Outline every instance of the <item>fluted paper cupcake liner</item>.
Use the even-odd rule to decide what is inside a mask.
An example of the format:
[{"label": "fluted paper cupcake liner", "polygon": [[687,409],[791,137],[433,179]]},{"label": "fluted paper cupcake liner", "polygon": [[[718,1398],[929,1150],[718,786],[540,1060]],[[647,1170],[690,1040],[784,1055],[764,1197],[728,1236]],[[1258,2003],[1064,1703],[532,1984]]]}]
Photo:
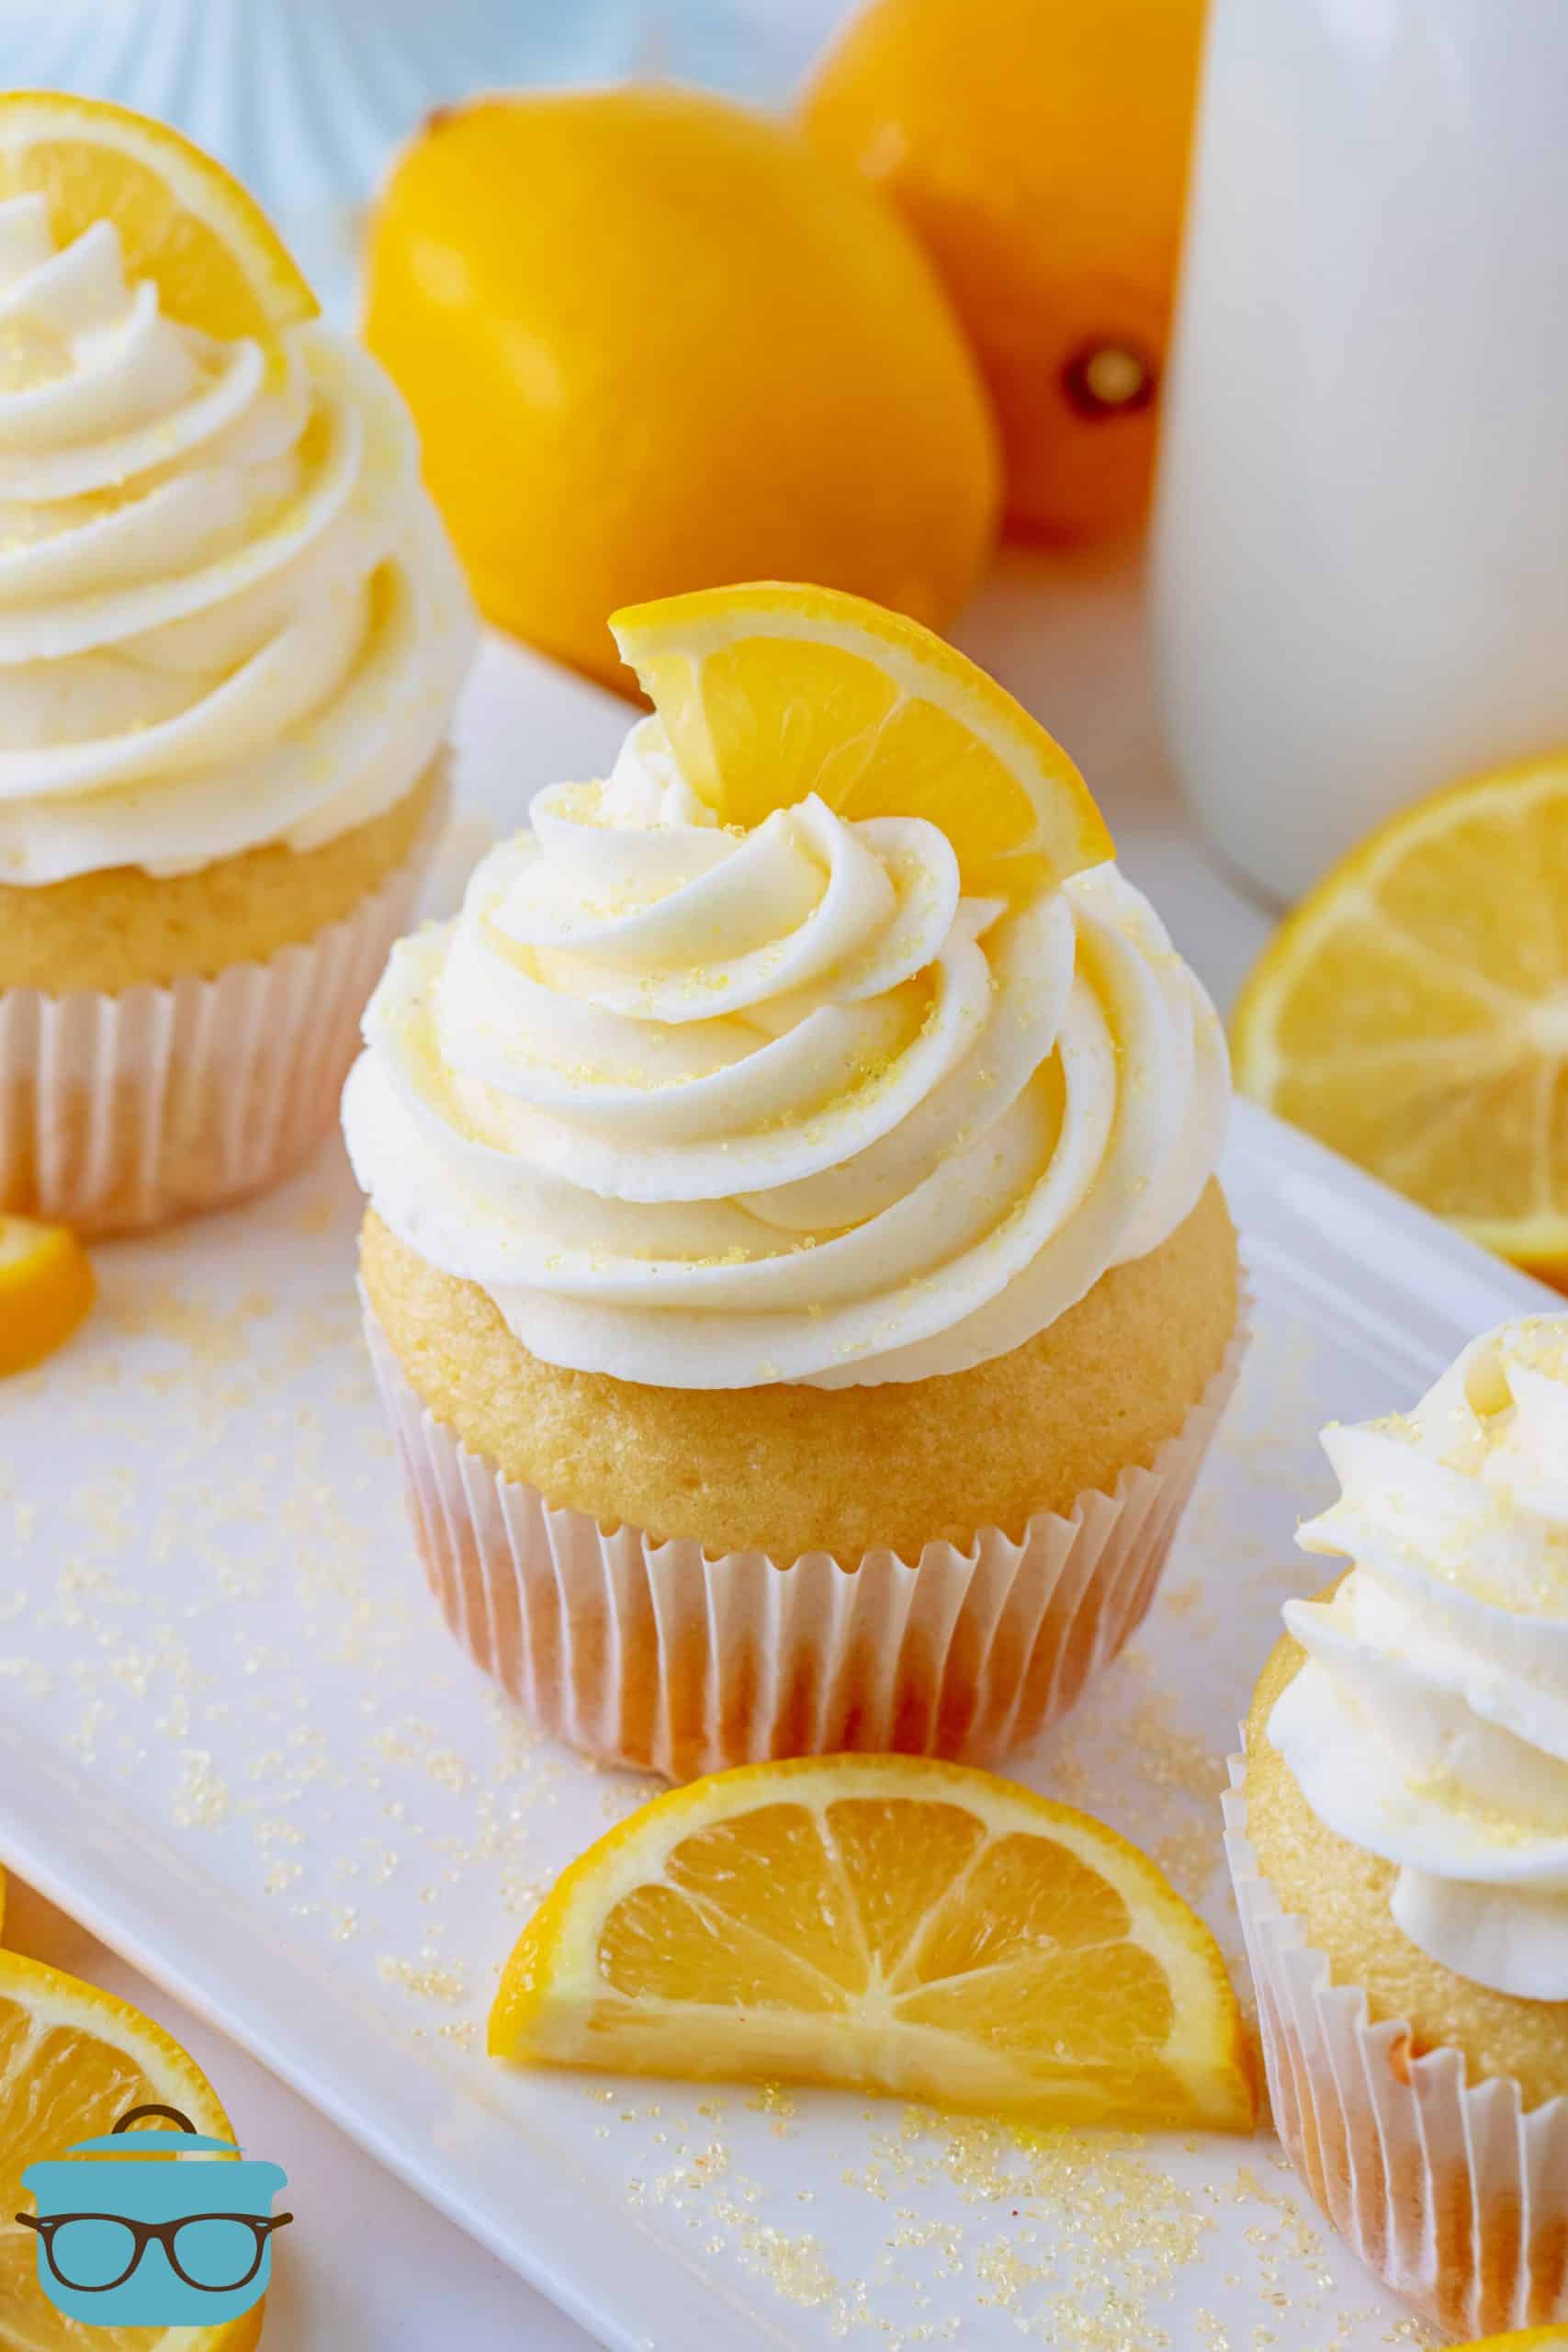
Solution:
[{"label": "fluted paper cupcake liner", "polygon": [[1333,1984],[1328,1959],[1308,1944],[1303,1922],[1284,1911],[1247,1838],[1243,1757],[1230,1758],[1232,1787],[1224,1799],[1227,1852],[1258,2002],[1269,2089],[1277,2130],[1288,2154],[1325,2213],[1373,2271],[1427,2319],[1459,2338],[1568,2320],[1568,2095],[1527,2110],[1517,2081],[1500,2077],[1467,2084],[1464,2056],[1452,2048],[1410,2056],[1410,2030],[1404,2021],[1372,2022],[1364,1989]]},{"label": "fluted paper cupcake liner", "polygon": [[30,987],[0,990],[0,1206],[66,1222],[86,1236],[143,1230],[237,1200],[280,1182],[335,1125],[341,1090],[358,1046],[360,1017],[395,940],[408,926],[442,822],[439,809],[412,854],[349,915],[263,963],[234,964],[210,978],[190,977],[111,994],[81,990],[54,995]]},{"label": "fluted paper cupcake liner", "polygon": [[694,1540],[656,1541],[631,1525],[608,1530],[585,1512],[550,1506],[533,1487],[507,1478],[425,1409],[367,1304],[367,1338],[403,1466],[419,1549],[447,1623],[465,1651],[554,1736],[602,1758],[682,1778],[752,1759],[854,1749],[984,1758],[1032,1737],[1068,1708],[1091,1675],[1116,1655],[1147,1612],[1174,1531],[1235,1379],[1246,1340],[1240,1329],[1200,1401],[1148,1468],[1126,1468],[1112,1492],[1084,1492],[1068,1515],[1039,1514],[1018,1540],[983,1529],[966,1549],[934,1542],[911,1564],[883,1549],[847,1567],[821,1552],[779,1566],[759,1550],[711,1555]]}]

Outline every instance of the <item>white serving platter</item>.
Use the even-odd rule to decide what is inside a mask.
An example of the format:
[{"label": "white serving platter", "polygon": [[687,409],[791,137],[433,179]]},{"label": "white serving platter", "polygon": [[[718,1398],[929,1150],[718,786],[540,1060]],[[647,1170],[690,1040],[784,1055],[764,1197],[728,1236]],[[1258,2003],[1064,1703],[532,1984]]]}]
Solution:
[{"label": "white serving platter", "polygon": [[[64,1354],[0,1390],[0,1857],[261,2058],[613,2347],[657,2352],[850,2344],[1199,2352],[1354,2352],[1427,2339],[1324,2226],[1273,2142],[1061,2132],[1037,2137],[846,2098],[503,2073],[484,2059],[481,2030],[497,1968],[555,1871],[654,1784],[599,1770],[541,1738],[452,1648],[421,1580],[359,1338],[352,1274],[358,1197],[333,1145],[295,1182],[262,1204],[100,1254],[101,1309]],[[1285,1597],[1322,1577],[1291,1545],[1295,1519],[1327,1498],[1318,1426],[1407,1403],[1475,1330],[1552,1299],[1306,1141],[1240,1105],[1224,1170],[1255,1292],[1255,1342],[1145,1632],[1065,1725],[1011,1764],[1019,1778],[1105,1815],[1147,1848],[1206,1914],[1241,1970],[1220,1837],[1224,1759]],[[468,710],[463,858],[546,777],[601,766],[626,717],[601,696],[491,649]],[[352,2234],[352,2215],[301,2213],[302,2228]]]}]

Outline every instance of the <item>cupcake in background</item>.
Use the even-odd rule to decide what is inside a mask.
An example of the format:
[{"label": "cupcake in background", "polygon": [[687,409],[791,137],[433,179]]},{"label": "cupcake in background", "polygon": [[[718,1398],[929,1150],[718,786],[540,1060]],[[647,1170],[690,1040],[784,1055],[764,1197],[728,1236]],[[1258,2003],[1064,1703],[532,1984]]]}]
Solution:
[{"label": "cupcake in background", "polygon": [[[69,175],[0,199],[0,1206],[106,1232],[146,1227],[250,1193],[286,1173],[330,1127],[366,998],[412,906],[446,803],[445,735],[474,641],[467,591],[419,476],[415,438],[400,399],[375,361],[310,319],[310,296],[239,188],[161,127],[74,100],[0,100],[6,189],[27,175],[13,110],[26,107],[96,171],[108,209],[87,221]],[[276,332],[216,334],[198,322],[201,265],[243,278],[249,237],[282,288]],[[211,199],[214,218],[183,221],[195,266],[146,255],[148,176],[165,171],[170,209]],[[226,279],[211,300],[220,313],[238,299]]]},{"label": "cupcake in background", "polygon": [[1211,1007],[1144,900],[1116,871],[1100,819],[1065,755],[998,687],[924,629],[851,597],[766,585],[677,599],[617,617],[617,638],[659,706],[634,727],[608,782],[551,788],[534,801],[533,826],[479,865],[458,918],[401,943],[372,1002],[344,1111],[350,1153],[369,1201],[361,1257],[369,1326],[430,1577],[458,1639],[554,1732],[604,1757],[682,1775],[760,1757],[858,1747],[983,1756],[1032,1736],[1139,1623],[1235,1366],[1235,1240],[1213,1173],[1228,1102],[1224,1044]]},{"label": "cupcake in background", "polygon": [[1258,1997],[1274,2118],[1290,2155],[1319,2202],[1368,2263],[1438,2326],[1464,2336],[1568,2316],[1568,1316],[1514,1321],[1472,1343],[1410,1415],[1324,1432],[1341,1499],[1300,1530],[1303,1549],[1345,1555],[1353,1566],[1318,1600],[1287,1604],[1288,1634],[1264,1668],[1227,1804],[1231,1861]]}]

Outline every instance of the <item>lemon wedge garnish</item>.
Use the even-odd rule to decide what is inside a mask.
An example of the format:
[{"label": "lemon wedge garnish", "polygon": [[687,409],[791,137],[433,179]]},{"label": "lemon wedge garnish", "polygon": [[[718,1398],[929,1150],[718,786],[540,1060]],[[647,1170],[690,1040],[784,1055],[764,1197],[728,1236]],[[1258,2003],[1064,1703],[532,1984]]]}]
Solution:
[{"label": "lemon wedge garnish", "polygon": [[1237,2005],[1214,1939],[1144,1855],[1099,1822],[983,1771],[917,1758],[842,1756],[742,1766],[662,1795],[615,1828],[565,1871],[523,1933],[506,1966],[489,2027],[491,2054],[516,2062],[682,2076],[816,2083],[1041,2120],[1251,2128],[1255,2098]]},{"label": "lemon wedge garnish", "polygon": [[1554,759],[1461,785],[1403,811],[1336,865],[1279,932],[1252,972],[1233,1015],[1235,1077],[1242,1090],[1506,1257],[1561,1278],[1568,1265],[1568,759]]},{"label": "lemon wedge garnish", "polygon": [[165,124],[107,103],[55,92],[0,92],[0,200],[32,192],[47,199],[54,241],[62,249],[100,220],[112,221],[119,232],[128,281],[152,280],[166,315],[221,339],[252,337],[269,345],[280,328],[317,314],[316,298],[283,243],[249,194],[220,164]]},{"label": "lemon wedge garnish", "polygon": [[91,1307],[97,1289],[89,1260],[70,1228],[0,1212],[0,1374],[19,1371],[39,1362],[65,1342]]},{"label": "lemon wedge garnish", "polygon": [[63,2156],[75,2143],[110,2133],[122,2115],[139,2105],[162,2104],[179,2109],[200,2133],[233,2142],[235,2135],[212,2088],[194,2062],[164,2029],[122,2000],[39,1962],[0,1951],[0,2048],[6,2096],[0,2102],[0,2343],[10,2352],[79,2352],[89,2340],[96,2352],[249,2352],[262,2333],[262,2305],[221,2326],[162,2329],[84,2326],[56,2312],[38,2284],[35,2235],[10,2218],[31,2208],[31,2193],[21,2188],[20,2174],[32,2163]]},{"label": "lemon wedge garnish", "polygon": [[1457,2352],[1568,2352],[1568,2326],[1547,2325],[1479,2340],[1457,2348]]},{"label": "lemon wedge garnish", "polygon": [[845,817],[918,816],[934,822],[953,844],[967,891],[1021,901],[1043,886],[1111,857],[1114,845],[1088,788],[1066,752],[1002,687],[929,628],[868,601],[821,587],[761,582],[679,595],[623,609],[609,623],[620,650],[658,711],[686,780],[726,823],[747,827],[814,792]]}]

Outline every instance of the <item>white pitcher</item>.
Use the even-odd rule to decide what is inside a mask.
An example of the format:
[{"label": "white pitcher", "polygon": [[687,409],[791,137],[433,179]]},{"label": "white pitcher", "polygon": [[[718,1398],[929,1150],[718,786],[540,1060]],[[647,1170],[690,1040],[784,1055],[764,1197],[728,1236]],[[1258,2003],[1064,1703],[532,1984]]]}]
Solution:
[{"label": "white pitcher", "polygon": [[1214,0],[1156,525],[1156,631],[1162,700],[1171,749],[1200,820],[1221,857],[1270,899],[1292,900],[1377,820],[1430,789],[1568,743],[1568,0]]}]

